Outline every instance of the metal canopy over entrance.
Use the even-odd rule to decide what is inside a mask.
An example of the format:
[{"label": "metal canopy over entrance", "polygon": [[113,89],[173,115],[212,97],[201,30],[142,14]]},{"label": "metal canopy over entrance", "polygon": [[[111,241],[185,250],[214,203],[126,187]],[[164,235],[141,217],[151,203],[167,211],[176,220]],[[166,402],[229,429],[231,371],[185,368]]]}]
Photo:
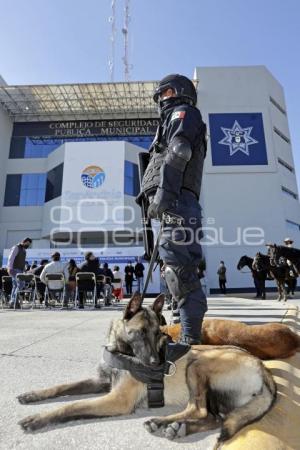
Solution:
[{"label": "metal canopy over entrance", "polygon": [[16,86],[0,85],[0,103],[15,122],[24,122],[54,120],[92,119],[99,118],[107,119],[112,118],[154,118],[158,116],[157,109],[152,97],[157,82],[153,81],[145,82],[96,83],[80,84],[38,85],[22,85]]}]

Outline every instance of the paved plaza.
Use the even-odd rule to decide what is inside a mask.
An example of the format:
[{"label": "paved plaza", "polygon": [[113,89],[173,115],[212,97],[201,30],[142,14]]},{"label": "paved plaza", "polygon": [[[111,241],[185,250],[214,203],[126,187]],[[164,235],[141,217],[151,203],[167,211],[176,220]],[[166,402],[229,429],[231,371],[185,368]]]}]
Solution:
[{"label": "paved plaza", "polygon": [[[121,315],[124,305],[90,311],[40,310],[17,311],[0,310],[0,343],[1,401],[0,450],[17,449],[81,449],[101,449],[106,450],[119,449],[155,449],[162,447],[167,450],[182,449],[211,450],[215,442],[217,433],[213,432],[198,434],[173,442],[148,434],[142,424],[146,417],[165,414],[176,410],[171,408],[165,408],[153,410],[140,410],[133,415],[114,418],[81,420],[52,427],[33,434],[24,433],[16,422],[28,415],[47,410],[78,399],[73,397],[50,400],[39,404],[21,405],[16,399],[17,395],[26,391],[61,383],[78,380],[95,375],[107,331],[111,320]],[[210,297],[208,317],[237,319],[251,324],[274,321],[279,322],[287,319],[291,307],[300,305],[300,300],[290,300],[284,304],[271,299],[264,301],[230,297]],[[167,310],[165,314],[168,320],[171,314]]]}]

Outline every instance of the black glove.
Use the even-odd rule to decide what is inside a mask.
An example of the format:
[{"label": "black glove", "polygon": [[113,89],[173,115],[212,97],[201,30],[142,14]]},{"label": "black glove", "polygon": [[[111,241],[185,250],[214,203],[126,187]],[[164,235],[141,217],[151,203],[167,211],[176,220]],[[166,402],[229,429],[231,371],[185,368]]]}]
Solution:
[{"label": "black glove", "polygon": [[[152,202],[149,206],[147,211],[147,215],[149,219],[159,219],[159,205],[154,202]],[[161,214],[162,216],[162,213]]]},{"label": "black glove", "polygon": [[176,195],[161,188],[158,188],[153,201],[149,206],[147,211],[147,215],[149,219],[161,219],[164,212],[176,208]]}]

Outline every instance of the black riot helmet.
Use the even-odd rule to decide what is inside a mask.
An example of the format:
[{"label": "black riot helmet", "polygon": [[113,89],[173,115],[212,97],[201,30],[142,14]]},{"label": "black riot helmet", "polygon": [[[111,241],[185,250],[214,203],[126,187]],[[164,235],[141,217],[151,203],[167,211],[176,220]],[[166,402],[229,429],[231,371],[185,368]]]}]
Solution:
[{"label": "black riot helmet", "polygon": [[170,88],[174,91],[176,99],[179,99],[194,106],[196,105],[197,101],[197,93],[194,85],[190,79],[182,75],[178,74],[172,74],[165,77],[159,82],[158,86],[155,90],[153,97],[154,100],[157,104],[159,101],[159,97],[162,92]]}]

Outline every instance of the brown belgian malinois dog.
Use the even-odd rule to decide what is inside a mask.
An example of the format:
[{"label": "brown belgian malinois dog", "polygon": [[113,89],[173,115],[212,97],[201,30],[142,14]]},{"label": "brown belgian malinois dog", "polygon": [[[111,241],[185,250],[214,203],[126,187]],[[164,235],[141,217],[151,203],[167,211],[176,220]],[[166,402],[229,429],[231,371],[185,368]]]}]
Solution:
[{"label": "brown belgian malinois dog", "polygon": [[[232,346],[194,345],[186,354],[176,361],[176,372],[171,376],[164,376],[164,404],[182,406],[182,411],[168,416],[156,417],[145,422],[145,428],[152,433],[160,433],[167,438],[171,439],[220,427],[221,431],[215,448],[220,447],[223,442],[229,439],[243,427],[259,419],[269,411],[276,398],[276,386],[271,375],[259,359],[242,349]],[[94,399],[85,399],[50,411],[27,417],[20,422],[24,430],[33,431],[51,424],[82,418],[114,416],[133,413],[138,406],[147,406],[147,385],[139,381],[127,370],[111,369],[104,363],[100,365],[98,378],[57,386],[47,389],[26,393],[18,397],[19,401],[24,404],[61,396],[92,393],[105,394]],[[123,318],[113,321],[109,330],[107,347],[110,351],[130,355],[141,362],[144,366],[155,367],[160,363],[162,353],[166,346],[167,336],[162,333],[159,324],[164,301],[164,295],[158,296],[152,306],[143,306],[140,294],[134,294],[126,307]]]},{"label": "brown belgian malinois dog", "polygon": [[[255,356],[265,360],[270,359],[287,358],[293,356],[295,353],[300,351],[300,337],[287,326],[280,323],[270,323],[255,325],[250,325],[233,320],[213,319],[205,319],[202,324],[201,337],[202,344],[209,345],[234,345],[245,349]],[[167,334],[175,341],[180,340],[181,328],[180,324],[161,326],[162,331]]]}]

